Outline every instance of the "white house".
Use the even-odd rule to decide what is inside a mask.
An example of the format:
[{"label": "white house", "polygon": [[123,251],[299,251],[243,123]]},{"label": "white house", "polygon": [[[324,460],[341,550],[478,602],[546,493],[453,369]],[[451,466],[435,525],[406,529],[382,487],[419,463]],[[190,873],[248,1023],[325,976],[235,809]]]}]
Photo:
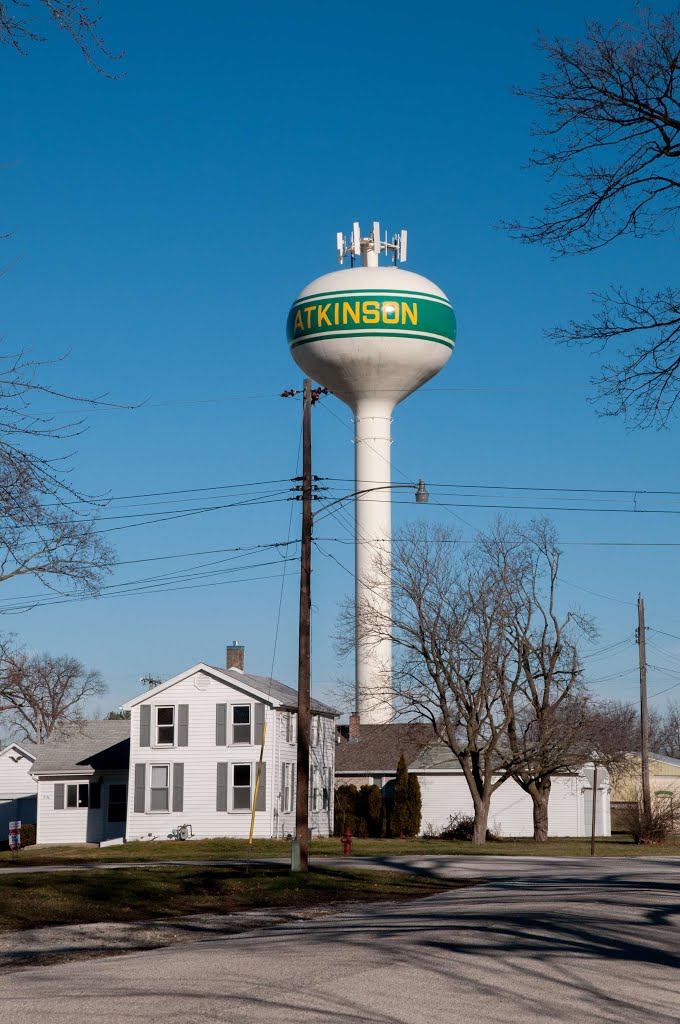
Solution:
[{"label": "white house", "polygon": [[[403,752],[409,772],[416,774],[420,782],[422,801],[421,833],[444,828],[453,814],[473,814],[473,802],[459,763],[448,748],[442,744],[433,744],[431,726],[419,723],[374,725],[361,725],[357,715],[351,715],[349,726],[339,728],[336,755],[336,786],[348,783],[358,785],[377,784],[389,798],[399,759]],[[585,766],[579,773],[553,776],[549,806],[549,836],[587,836],[591,834],[593,767]],[[531,837],[533,833],[533,806],[531,797],[511,778],[498,788],[492,798],[488,826],[504,837]],[[611,834],[609,777],[601,768],[598,772],[598,796],[596,804],[596,835]]]},{"label": "white house", "polygon": [[112,720],[69,723],[61,727],[48,741],[37,748],[33,772],[37,782],[37,818],[36,841],[40,844],[57,844],[95,842],[124,836],[129,756],[129,722]]},{"label": "white house", "polygon": [[[281,682],[243,672],[243,648],[229,647],[227,670],[201,663],[125,703],[130,720],[81,722],[62,730],[39,748],[33,768],[38,790],[37,843],[99,842],[114,838],[166,838],[175,827],[189,823],[195,837],[248,837],[252,807],[255,800],[255,836],[270,838],[295,833],[296,720],[297,692]],[[330,835],[333,828],[333,780],[335,764],[335,710],[312,700],[310,823],[314,835]],[[258,793],[255,797],[256,773],[264,736],[263,759]]]},{"label": "white house", "polygon": [[[243,648],[228,647],[227,669],[199,664],[127,702],[122,709],[130,711],[130,780],[125,838],[131,840],[153,835],[164,837],[174,828],[187,822],[197,837],[246,837],[250,829],[252,807],[255,800],[254,836],[273,837],[295,833],[296,717],[297,691],[277,681],[243,671]],[[333,828],[333,780],[335,765],[335,723],[337,711],[313,700],[311,749],[310,824],[314,835],[330,835]],[[259,788],[256,796],[256,773],[264,736],[263,759]]]},{"label": "white house", "polygon": [[11,743],[0,751],[0,841],[7,841],[9,821],[20,820],[24,823],[36,824],[36,805],[37,783],[31,774],[35,758],[35,752],[38,748],[33,744],[23,741],[19,743]]}]

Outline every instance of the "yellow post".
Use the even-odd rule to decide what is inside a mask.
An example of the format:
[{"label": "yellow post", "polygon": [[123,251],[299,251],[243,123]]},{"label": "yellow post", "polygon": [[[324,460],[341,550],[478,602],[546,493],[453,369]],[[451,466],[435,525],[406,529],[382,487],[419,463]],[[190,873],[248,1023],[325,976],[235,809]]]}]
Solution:
[{"label": "yellow post", "polygon": [[263,727],[261,747],[256,776],[255,788],[252,805],[250,830],[249,839],[249,845],[252,846],[255,818],[256,808],[260,782],[266,732],[267,724],[265,719]]}]

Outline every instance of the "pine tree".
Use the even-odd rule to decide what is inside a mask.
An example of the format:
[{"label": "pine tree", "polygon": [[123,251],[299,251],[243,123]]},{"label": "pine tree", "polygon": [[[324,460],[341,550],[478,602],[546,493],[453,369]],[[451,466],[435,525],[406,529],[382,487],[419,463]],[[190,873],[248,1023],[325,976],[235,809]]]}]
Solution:
[{"label": "pine tree", "polygon": [[399,838],[409,834],[408,781],[409,777],[407,767],[403,753],[402,753],[399,760],[394,789],[394,797],[389,831],[391,836]]},{"label": "pine tree", "polygon": [[408,831],[405,833],[409,836],[417,836],[420,832],[422,813],[422,803],[420,782],[416,774],[412,773],[408,775],[407,793],[408,807]]}]

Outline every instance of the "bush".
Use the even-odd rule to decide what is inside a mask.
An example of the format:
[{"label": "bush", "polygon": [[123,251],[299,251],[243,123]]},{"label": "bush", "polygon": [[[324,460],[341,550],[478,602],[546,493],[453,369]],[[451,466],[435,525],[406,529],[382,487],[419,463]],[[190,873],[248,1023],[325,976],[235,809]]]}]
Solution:
[{"label": "bush", "polygon": [[[446,840],[468,841],[472,841],[474,833],[474,816],[469,814],[459,812],[450,816],[448,822],[436,837],[434,833],[428,834],[428,838],[438,838]],[[492,829],[487,828],[486,837],[486,841],[498,841],[500,837]]]},{"label": "bush", "polygon": [[32,846],[36,844],[36,826],[33,824],[22,824],[21,831],[21,848]]},{"label": "bush", "polygon": [[399,760],[394,787],[394,793],[389,825],[389,836],[399,838],[408,835],[409,822],[408,793],[408,771],[403,753]]},{"label": "bush", "polygon": [[619,813],[619,824],[632,836],[634,843],[640,845],[658,845],[665,842],[680,829],[680,804],[674,804],[673,798],[657,797],[653,802],[649,813],[645,814],[641,803],[632,803],[620,808]]},{"label": "bush", "polygon": [[358,814],[359,792],[356,786],[352,784],[345,784],[338,787],[335,791],[334,816],[334,831],[336,836],[341,836],[347,827],[352,830],[353,835],[358,835]]},{"label": "bush", "polygon": [[385,833],[385,807],[381,790],[377,785],[363,785],[359,793],[358,812],[357,817],[361,818],[365,826],[367,835],[372,838],[381,838]]},{"label": "bush", "polygon": [[408,830],[406,834],[409,836],[417,836],[420,832],[422,813],[422,802],[420,782],[416,774],[409,774],[407,794],[408,800]]}]

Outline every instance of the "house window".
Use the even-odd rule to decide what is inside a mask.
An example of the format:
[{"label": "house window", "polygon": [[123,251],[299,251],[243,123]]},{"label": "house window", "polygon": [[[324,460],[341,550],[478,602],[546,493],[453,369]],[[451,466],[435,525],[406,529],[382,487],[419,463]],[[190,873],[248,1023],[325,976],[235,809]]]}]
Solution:
[{"label": "house window", "polygon": [[321,809],[322,803],[322,782],[320,770],[315,768],[312,772],[312,810],[317,811]]},{"label": "house window", "polygon": [[320,721],[318,715],[314,715],[312,718],[311,729],[311,745],[315,747],[318,746],[320,735]]},{"label": "house window", "polygon": [[89,783],[83,783],[81,784],[69,784],[66,788],[66,808],[87,808],[89,805]]},{"label": "house window", "polygon": [[287,743],[295,743],[295,714],[291,711],[286,712],[285,729],[285,739]]},{"label": "house window", "polygon": [[234,705],[232,708],[232,742],[235,744],[251,744],[251,705]]},{"label": "house window", "polygon": [[324,767],[323,770],[322,810],[328,810],[330,805],[330,769]]},{"label": "house window", "polygon": [[127,788],[125,784],[109,784],[108,797],[108,822],[122,822],[126,821]]},{"label": "house window", "polygon": [[232,791],[232,809],[235,811],[251,809],[251,786],[252,766],[249,764],[234,764],[233,768]]},{"label": "house window", "polygon": [[152,765],[150,775],[150,800],[149,807],[150,811],[169,811],[169,765]]},{"label": "house window", "polygon": [[283,813],[290,813],[292,810],[293,796],[293,779],[294,765],[291,763],[283,763],[282,768],[283,772],[282,789],[282,809]]},{"label": "house window", "polygon": [[174,706],[167,706],[156,708],[156,744],[160,746],[170,746],[174,745],[175,730],[175,710]]}]

